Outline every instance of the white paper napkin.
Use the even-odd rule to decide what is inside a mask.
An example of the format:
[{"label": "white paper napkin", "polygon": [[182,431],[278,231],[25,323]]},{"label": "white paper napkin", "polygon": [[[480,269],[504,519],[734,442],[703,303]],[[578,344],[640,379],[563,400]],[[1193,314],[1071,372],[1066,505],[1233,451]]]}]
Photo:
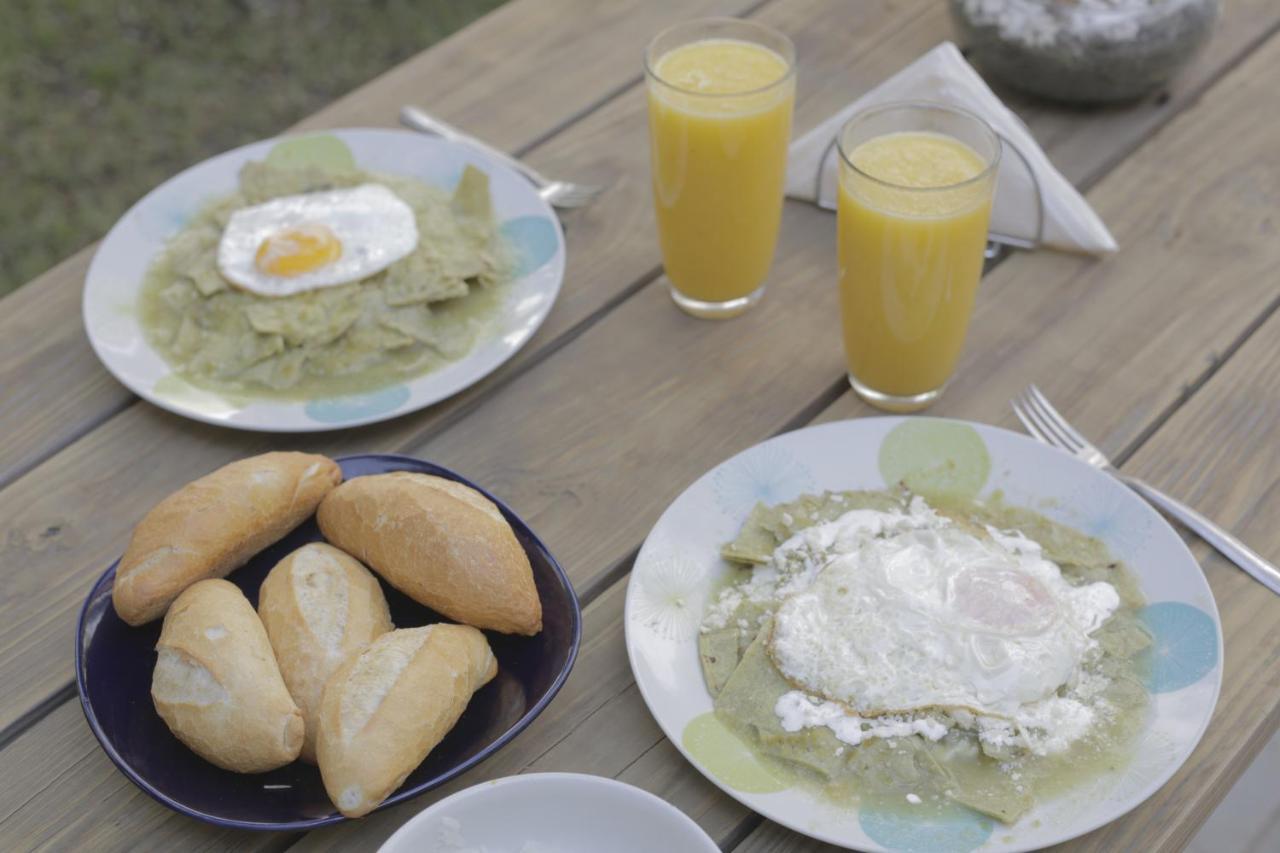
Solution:
[{"label": "white paper napkin", "polygon": [[[1030,173],[1010,145],[1020,151],[1038,180],[1043,197],[1044,225],[1039,244],[1063,250],[1096,254],[1116,251],[1117,245],[1104,223],[1076,190],[1051,163],[1019,118],[999,100],[952,42],[943,42],[881,85],[861,97],[792,144],[788,164],[787,196],[835,209],[838,151],[828,147],[851,114],[884,102],[918,100],[939,102],[962,107],[982,117],[1007,141],[1000,166],[990,231],[1032,241],[1036,238],[1037,212],[1036,192]],[[827,160],[820,189],[815,185],[824,153]]]}]

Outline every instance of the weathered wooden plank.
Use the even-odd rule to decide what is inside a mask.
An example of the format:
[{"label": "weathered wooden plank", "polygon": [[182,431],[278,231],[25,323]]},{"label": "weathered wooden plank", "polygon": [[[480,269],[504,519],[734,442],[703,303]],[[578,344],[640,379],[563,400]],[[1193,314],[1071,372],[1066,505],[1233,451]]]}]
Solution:
[{"label": "weathered wooden plank", "polygon": [[482,135],[488,142],[516,151],[584,115],[641,77],[641,54],[654,33],[679,21],[715,15],[743,15],[768,0],[699,0],[677,3],[647,3],[634,0],[540,0],[534,3],[516,1],[504,6],[338,100],[296,125],[298,129],[394,124],[401,106],[409,102]]},{"label": "weathered wooden plank", "polygon": [[[763,0],[695,0],[675,5],[626,0],[593,3],[580,0],[515,0],[296,125],[294,131],[336,127],[396,125],[400,105],[413,102],[501,146],[519,151],[548,136],[639,79],[641,51],[652,33],[679,20],[714,14],[740,14]],[[79,321],[82,283],[95,247],[89,246],[0,302],[0,433],[7,437],[0,449],[0,486],[129,405],[135,399],[101,367],[88,344]],[[569,164],[562,174],[577,175],[576,164]]]},{"label": "weathered wooden plank", "polygon": [[0,487],[76,435],[82,434],[120,411],[134,398],[98,364],[80,323],[81,286],[91,258],[92,247],[74,255],[0,301],[0,432],[6,437],[0,449]]},{"label": "weathered wooden plank", "polygon": [[7,781],[0,791],[0,841],[7,850],[58,849],[128,849],[140,844],[155,849],[238,849],[239,842],[262,836],[216,828],[181,816],[150,799],[112,765],[85,724],[78,702],[67,702],[39,722],[37,726],[0,753],[0,765]]},{"label": "weathered wooden plank", "polygon": [[[0,570],[0,610],[0,678],[10,675],[7,692],[0,699],[0,730],[70,678],[70,660],[44,637],[65,636],[88,580],[120,552],[134,523],[156,501],[185,482],[232,459],[275,447],[309,448],[334,453],[397,450],[417,443],[420,435],[438,431],[477,407],[476,401],[510,381],[650,275],[658,258],[648,186],[643,92],[634,88],[536,150],[538,163],[587,164],[586,172],[611,178],[614,186],[592,206],[574,215],[568,231],[570,262],[560,301],[537,336],[517,357],[477,387],[425,412],[367,429],[298,437],[245,434],[191,423],[144,404],[134,405],[0,491]],[[851,60],[847,38],[833,34],[824,41],[811,38],[803,63],[797,122],[801,128],[816,122],[839,103],[840,91],[806,84],[804,73],[815,82],[842,76],[848,87],[864,87],[937,40],[941,15],[918,13],[935,8],[918,4],[889,8],[902,17],[886,17],[882,6],[862,6],[861,42],[869,48],[861,58]],[[790,0],[764,16],[796,31],[850,21],[848,9],[818,0]],[[663,295],[652,289],[646,321],[655,331],[674,321],[687,333],[706,326],[678,315]],[[829,239],[798,221],[788,227],[815,254],[827,255]],[[571,421],[579,388],[569,388],[561,405],[548,412],[543,398],[531,410]],[[575,582],[585,582],[616,561],[625,549],[602,563],[571,563]],[[829,215],[801,209],[802,220],[829,229]],[[501,495],[508,472],[488,483]],[[632,342],[644,342],[647,333],[632,327]],[[614,363],[619,370],[631,370],[639,363]],[[796,244],[800,270],[806,253]],[[776,316],[786,305],[777,304],[769,310]],[[513,418],[526,421],[528,411]]]}]

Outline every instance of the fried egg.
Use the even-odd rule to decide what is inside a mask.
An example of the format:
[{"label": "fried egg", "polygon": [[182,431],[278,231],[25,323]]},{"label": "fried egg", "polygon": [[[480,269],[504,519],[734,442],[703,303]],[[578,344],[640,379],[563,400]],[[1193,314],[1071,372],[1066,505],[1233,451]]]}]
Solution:
[{"label": "fried egg", "polygon": [[310,290],[349,283],[372,276],[415,250],[419,240],[414,210],[385,186],[370,183],[352,188],[285,196],[233,212],[223,232],[217,254],[217,266],[223,277],[240,288],[264,296],[286,296]]},{"label": "fried egg", "polygon": [[987,537],[929,513],[923,525],[872,536],[862,521],[851,531],[827,531],[837,548],[808,584],[785,599],[775,615],[769,650],[779,671],[806,694],[837,702],[854,713],[869,716],[953,709],[1016,721],[1026,716],[1023,712],[1078,678],[1086,655],[1097,643],[1090,637],[1120,605],[1116,589],[1104,581],[1075,587],[1064,579],[1058,566],[1044,557],[1038,544],[1022,536],[989,529]]}]

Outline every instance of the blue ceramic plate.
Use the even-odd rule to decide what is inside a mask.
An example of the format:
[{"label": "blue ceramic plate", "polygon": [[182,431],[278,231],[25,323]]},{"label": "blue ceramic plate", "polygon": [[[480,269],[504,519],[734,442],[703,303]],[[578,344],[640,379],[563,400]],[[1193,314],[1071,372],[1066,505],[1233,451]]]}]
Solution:
[{"label": "blue ceramic plate", "polygon": [[[318,769],[299,761],[265,774],[244,775],[222,770],[196,756],[174,737],[154,709],[149,692],[161,620],[136,629],[120,621],[111,604],[111,590],[118,560],[97,581],[81,610],[76,647],[76,670],[79,695],[88,724],[115,765],[147,794],[176,811],[213,824],[253,830],[304,830],[345,820],[327,798]],[[481,491],[500,508],[530,558],[543,610],[543,631],[533,638],[486,633],[500,666],[498,676],[475,695],[457,725],[382,807],[410,799],[440,785],[481,762],[510,741],[544,709],[564,683],[577,655],[581,633],[579,604],[567,576],[539,538],[503,502],[448,469],[404,456],[370,454],[338,458],[346,479],[394,471],[414,471],[449,478]],[[313,518],[229,576],[256,607],[259,585],[279,559],[307,542],[322,540]],[[396,627],[414,627],[443,620],[441,616],[382,583]]]}]

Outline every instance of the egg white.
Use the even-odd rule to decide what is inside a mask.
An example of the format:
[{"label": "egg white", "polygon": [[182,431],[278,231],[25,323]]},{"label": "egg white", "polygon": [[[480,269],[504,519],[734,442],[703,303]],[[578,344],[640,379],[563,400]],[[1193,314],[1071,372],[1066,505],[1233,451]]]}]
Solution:
[{"label": "egg white", "polygon": [[[414,210],[387,187],[376,184],[366,184],[352,188],[285,196],[233,212],[224,230],[217,250],[217,268],[226,279],[242,289],[264,296],[278,297],[353,282],[372,276],[415,250],[419,239]],[[258,269],[256,258],[259,247],[271,236],[307,224],[320,224],[332,231],[342,246],[338,259],[309,271],[292,276],[275,276]]]},{"label": "egg white", "polygon": [[1044,558],[1037,544],[1023,537],[994,531],[986,539],[934,515],[928,524],[883,535],[827,535],[840,547],[805,587],[784,600],[775,616],[769,651],[783,675],[808,694],[841,703],[855,713],[871,715],[951,708],[1017,721],[1023,709],[1054,696],[1059,687],[1078,679],[1085,656],[1097,643],[1089,635],[1107,619],[1120,603],[1115,588],[1102,582],[1075,587],[1065,581],[1057,565]]}]

